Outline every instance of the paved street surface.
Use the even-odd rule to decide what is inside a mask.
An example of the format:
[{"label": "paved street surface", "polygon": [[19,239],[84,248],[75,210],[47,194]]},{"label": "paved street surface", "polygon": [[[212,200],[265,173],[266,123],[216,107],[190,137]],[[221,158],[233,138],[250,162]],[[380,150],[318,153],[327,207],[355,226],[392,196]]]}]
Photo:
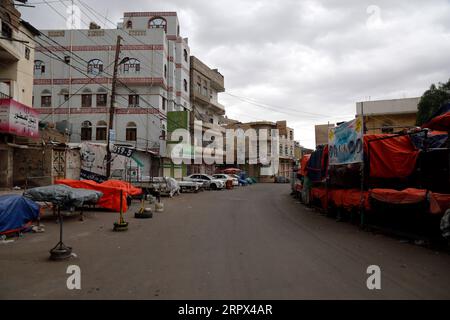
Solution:
[{"label": "paved street surface", "polygon": [[[215,191],[181,195],[172,199],[164,198],[165,212],[155,214],[154,219],[140,220],[132,218],[138,202],[128,211],[129,231],[121,233],[112,232],[112,225],[118,214],[98,211],[88,213],[84,222],[78,221],[78,217],[66,218],[65,243],[73,248],[78,257],[65,262],[52,262],[48,260],[48,252],[58,240],[58,225],[52,220],[44,221],[46,232],[41,234],[28,234],[13,243],[0,244],[0,298],[89,299],[313,299],[321,298],[342,299],[400,298],[413,299],[450,298],[450,255],[405,243],[396,239],[359,230],[356,226],[345,223],[339,223],[303,206],[290,196],[289,184],[258,184],[228,191]],[[381,290],[368,290],[366,286],[366,268],[373,263],[381,267]],[[71,263],[81,267],[81,290],[68,290],[66,286],[66,269]]]}]

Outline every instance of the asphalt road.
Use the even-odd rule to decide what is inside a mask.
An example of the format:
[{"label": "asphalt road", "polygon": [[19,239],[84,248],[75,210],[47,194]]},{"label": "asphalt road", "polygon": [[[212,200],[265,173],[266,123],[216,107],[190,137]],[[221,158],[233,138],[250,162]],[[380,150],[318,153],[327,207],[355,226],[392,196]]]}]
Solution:
[{"label": "asphalt road", "polygon": [[[73,248],[78,257],[62,262],[48,261],[48,251],[57,242],[58,226],[51,220],[44,221],[46,232],[41,234],[28,234],[12,243],[0,244],[0,298],[65,299],[343,299],[405,298],[410,299],[450,298],[450,255],[402,242],[397,239],[360,230],[355,226],[345,223],[339,223],[303,206],[289,195],[289,184],[258,184],[232,190],[203,192],[196,194],[183,194],[172,199],[163,198],[166,212],[155,214],[154,219],[136,220],[132,216],[137,204],[126,214],[130,224],[128,232],[118,233],[110,231],[117,214],[108,212],[90,212],[82,223],[75,217],[65,219],[65,243]],[[378,265],[381,269],[381,290],[368,290],[366,284],[367,275],[366,270],[369,265]],[[68,290],[66,268],[73,263],[81,268],[81,290]]]}]

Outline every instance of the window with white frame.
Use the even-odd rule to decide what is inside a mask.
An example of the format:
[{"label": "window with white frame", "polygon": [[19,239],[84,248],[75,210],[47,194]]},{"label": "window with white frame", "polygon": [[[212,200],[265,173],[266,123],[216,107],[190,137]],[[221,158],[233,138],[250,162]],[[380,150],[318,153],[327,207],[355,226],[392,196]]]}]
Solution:
[{"label": "window with white frame", "polygon": [[167,30],[167,23],[165,19],[161,17],[155,17],[150,20],[149,19],[148,28],[162,28],[165,30]]},{"label": "window with white frame", "polygon": [[103,62],[99,59],[93,59],[88,62],[87,71],[88,74],[97,75],[103,72]]},{"label": "window with white frame", "polygon": [[125,74],[129,73],[133,73],[135,74],[140,72],[140,62],[138,59],[132,58],[125,58],[122,60],[126,62],[121,63],[121,72]]}]

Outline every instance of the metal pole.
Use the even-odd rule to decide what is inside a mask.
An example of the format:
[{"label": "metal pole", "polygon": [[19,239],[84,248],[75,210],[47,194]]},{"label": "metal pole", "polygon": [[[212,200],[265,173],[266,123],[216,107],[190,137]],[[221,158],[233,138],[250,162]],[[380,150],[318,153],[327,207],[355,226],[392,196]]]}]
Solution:
[{"label": "metal pole", "polygon": [[63,240],[63,218],[60,211],[60,207],[58,204],[58,213],[60,229],[60,247],[62,247],[63,242],[62,238]]},{"label": "metal pole", "polygon": [[[447,185],[450,185],[450,129],[447,133],[447,140],[448,156],[448,180],[449,184]],[[450,190],[447,190],[447,192],[450,191]]]},{"label": "metal pole", "polygon": [[115,106],[115,99],[116,87],[118,67],[118,61],[119,57],[120,49],[121,36],[117,36],[116,50],[115,53],[114,68],[112,81],[111,98],[109,112],[108,138],[107,143],[107,153],[106,174],[106,178],[109,179],[111,172],[111,149],[110,145],[111,135],[111,131],[114,127],[113,122],[114,122]]},{"label": "metal pole", "polygon": [[120,190],[120,214],[119,223],[122,224],[123,224],[124,220],[123,222],[123,212],[122,208],[123,204],[123,190]]},{"label": "metal pole", "polygon": [[362,127],[363,133],[362,142],[362,146],[363,158],[361,164],[361,183],[360,214],[360,219],[361,217],[360,224],[362,226],[364,226],[365,222],[364,193],[364,183],[365,175],[364,154],[364,134],[366,133],[364,119],[364,115],[363,102],[361,102],[361,107]]}]

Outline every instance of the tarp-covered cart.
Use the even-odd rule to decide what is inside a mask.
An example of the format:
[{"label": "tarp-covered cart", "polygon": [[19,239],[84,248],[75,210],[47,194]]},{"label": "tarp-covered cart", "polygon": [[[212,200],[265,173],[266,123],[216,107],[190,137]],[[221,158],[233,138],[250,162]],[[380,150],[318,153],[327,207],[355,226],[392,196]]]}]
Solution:
[{"label": "tarp-covered cart", "polygon": [[20,232],[26,228],[29,227],[32,222],[38,220],[40,208],[37,203],[20,195],[4,195],[0,197],[0,234],[3,235],[14,234],[12,233]]},{"label": "tarp-covered cart", "polygon": [[24,197],[40,202],[51,202],[57,210],[58,218],[60,226],[60,238],[55,247],[50,250],[50,258],[53,260],[58,260],[65,259],[71,256],[72,252],[72,248],[66,246],[63,242],[63,219],[61,213],[61,208],[66,207],[82,207],[86,203],[96,203],[103,195],[101,192],[93,190],[81,189],[77,189],[64,185],[49,185],[51,186],[40,187],[29,189],[24,192]]}]

